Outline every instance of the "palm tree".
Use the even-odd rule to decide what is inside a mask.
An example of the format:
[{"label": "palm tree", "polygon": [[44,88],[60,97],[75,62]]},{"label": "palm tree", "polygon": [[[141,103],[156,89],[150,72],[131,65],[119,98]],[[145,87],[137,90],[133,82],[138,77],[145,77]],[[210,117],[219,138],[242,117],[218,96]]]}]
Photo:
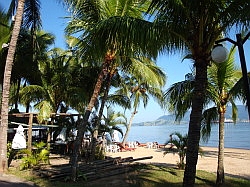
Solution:
[{"label": "palm tree", "polygon": [[71,67],[71,53],[68,53],[61,49],[55,48],[48,52],[48,57],[44,60],[39,62],[39,73],[41,77],[41,85],[29,85],[21,89],[20,93],[23,104],[34,102],[35,104],[35,108],[39,110],[39,114],[38,118],[40,122],[45,121],[51,117],[51,113],[57,113],[59,109],[63,102],[67,102],[68,90],[69,85],[72,85],[73,77],[70,71]]},{"label": "palm tree", "polygon": [[7,132],[8,124],[9,94],[10,84],[11,74],[14,58],[18,37],[20,30],[22,22],[22,18],[24,9],[24,6],[25,0],[19,0],[18,3],[17,11],[15,19],[14,25],[10,42],[6,61],[4,74],[3,85],[2,101],[1,114],[1,122],[0,129],[2,133],[1,135],[0,142],[0,150],[1,154],[0,159],[0,163],[2,167],[0,172],[2,173],[6,171],[7,167]]},{"label": "palm tree", "polygon": [[[48,50],[49,45],[51,45],[54,41],[54,36],[49,33],[47,33],[43,31],[37,31],[31,35],[31,32],[28,31],[23,29],[19,37],[17,49],[15,57],[15,61],[12,72],[12,76],[11,80],[13,84],[17,85],[16,88],[15,92],[10,99],[10,103],[16,104],[15,105],[15,109],[17,109],[19,105],[19,97],[18,95],[20,90],[21,84],[24,86],[31,84],[41,84],[41,80],[40,75],[38,68],[38,61],[44,60],[45,57],[46,59],[46,50]],[[36,50],[36,54],[34,56],[34,50],[29,50],[35,45]],[[30,103],[25,104],[26,108],[26,112],[30,112],[28,111]],[[36,41],[34,43],[32,38],[34,37],[35,34]]]},{"label": "palm tree", "polygon": [[[215,105],[203,111],[202,124],[201,132],[203,140],[207,140],[210,134],[211,128],[211,124],[219,118],[219,136],[218,159],[217,178],[216,182],[218,186],[224,183],[224,166],[223,162],[224,148],[224,123],[226,108],[229,102],[232,107],[232,117],[235,123],[237,116],[237,108],[235,102],[236,99],[244,99],[243,82],[241,77],[242,75],[240,70],[235,67],[233,55],[234,55],[233,48],[230,53],[227,61],[221,64],[212,63],[208,70],[208,84],[204,106],[204,107],[211,106],[211,103]],[[169,102],[169,106],[170,110],[175,112],[177,119],[181,119],[187,111],[191,106],[191,98],[193,94],[194,85],[194,81],[189,74],[189,79],[175,84],[170,87],[165,94],[165,100]]]},{"label": "palm tree", "polygon": [[[121,104],[124,106],[125,110],[128,109],[128,105],[124,105],[129,100],[134,110],[128,124],[126,126],[126,130],[124,138],[122,143],[124,144],[128,136],[132,123],[134,117],[141,102],[143,102],[144,107],[146,107],[150,96],[160,103],[162,99],[162,88],[165,84],[166,80],[166,76],[164,72],[152,61],[148,59],[142,57],[140,58],[131,58],[126,61],[122,61],[119,63],[115,63],[115,69],[111,72],[117,72],[115,77],[118,77],[119,84],[118,89],[114,93],[114,95],[120,96],[124,96],[119,98],[121,101],[125,101],[121,99],[122,98],[126,97],[125,102],[118,102]],[[101,106],[99,113],[102,114]],[[127,68],[123,68],[123,66],[127,66]],[[116,101],[112,103],[118,104]],[[106,96],[108,93],[109,87],[107,91]],[[142,75],[141,72],[145,72]],[[110,76],[113,77],[114,75]],[[114,97],[110,98],[113,99]],[[102,100],[103,102],[103,97]]]},{"label": "palm tree", "polygon": [[233,51],[231,50],[229,57],[227,61],[221,64],[214,64],[209,68],[208,75],[209,79],[208,80],[209,84],[208,89],[209,99],[211,99],[215,105],[215,107],[208,109],[204,112],[204,120],[202,120],[202,124],[210,125],[215,118],[214,115],[217,111],[217,117],[219,114],[219,136],[218,159],[217,178],[216,182],[217,186],[219,186],[224,183],[224,163],[223,165],[224,159],[224,123],[227,104],[230,103],[232,107],[232,118],[235,124],[237,117],[237,108],[235,102],[235,98],[243,99],[242,93],[244,93],[242,79],[240,79],[242,75],[241,71],[235,67],[233,55],[234,55]]},{"label": "palm tree", "polygon": [[[30,76],[32,74],[34,79],[36,74],[37,76],[37,68],[38,70],[37,63],[38,57],[41,53],[41,49],[37,44],[37,40],[38,33],[36,32],[41,30],[42,24],[40,13],[40,0],[26,0],[25,3],[24,7],[24,11],[22,25],[22,29],[19,38],[17,50],[17,55],[21,50],[21,55],[25,54],[25,58],[24,62],[29,65],[24,66],[24,64],[23,63],[21,67],[17,67],[17,65],[21,62],[20,61],[24,59],[23,56],[19,59],[20,58],[16,57],[15,61],[19,63],[14,63],[13,71],[12,76],[12,80],[16,85],[17,83],[17,89],[16,89],[14,94],[15,106],[15,110],[18,110],[18,95],[22,81],[20,75],[19,77],[20,71],[23,73]],[[7,13],[10,19],[14,19],[17,7],[17,2],[19,1],[13,0],[11,2]],[[29,52],[24,52],[25,48],[25,47],[29,48]],[[29,104],[27,104],[26,112],[29,112]],[[22,41],[26,39],[28,35],[30,37],[28,41]],[[23,71],[27,70],[28,68],[28,73],[25,73],[21,71]],[[28,44],[29,46],[26,45]]]},{"label": "palm tree", "polygon": [[[23,20],[22,27],[26,29],[30,29],[31,31],[31,33],[33,33],[38,30],[40,30],[42,26],[42,22],[40,14],[40,0],[26,0],[24,6],[24,10],[25,14],[23,16]],[[15,17],[16,9],[17,9],[18,1],[14,0],[11,0],[7,15],[9,16],[9,18]]]},{"label": "palm tree", "polygon": [[[122,144],[125,144],[127,138],[133,121],[135,115],[138,111],[137,110],[140,105],[141,101],[142,102],[144,107],[146,107],[149,99],[150,97],[149,96],[153,97],[159,104],[161,103],[163,96],[162,92],[162,88],[165,84],[166,80],[166,76],[164,72],[151,61],[144,60],[142,64],[137,63],[140,67],[141,68],[136,68],[134,73],[123,80],[123,82],[120,89],[116,91],[117,95],[122,93],[126,95],[129,95],[128,91],[130,92],[130,96],[129,96],[131,104],[133,107],[132,115],[131,116],[128,124],[126,128],[126,132],[122,142]],[[139,73],[144,71],[144,74]]]},{"label": "palm tree", "polygon": [[[118,51],[116,46],[121,44],[117,41],[112,41],[112,45],[106,45],[105,42],[97,45],[93,39],[97,39],[98,37],[93,31],[99,27],[99,23],[101,23],[107,19],[112,16],[124,16],[131,15],[136,16],[139,18],[143,18],[140,9],[144,8],[138,5],[137,1],[114,0],[104,1],[91,1],[69,0],[65,0],[65,1],[73,11],[73,17],[67,29],[68,33],[73,34],[77,33],[82,32],[80,36],[81,40],[78,46],[82,53],[82,57],[87,61],[100,61],[100,58],[104,58],[102,65],[101,64],[102,69],[99,74],[93,94],[86,109],[85,114],[83,118],[83,124],[79,127],[78,131],[78,135],[76,140],[75,149],[72,162],[73,163],[72,172],[72,179],[76,180],[77,163],[79,152],[79,147],[83,136],[84,128],[86,128],[87,122],[91,112],[97,100],[104,79],[113,68],[110,68],[117,57],[118,56],[127,56],[123,54],[123,50]],[[103,39],[107,39],[108,35],[103,38]]]},{"label": "palm tree", "polygon": [[111,136],[113,134],[111,133],[115,130],[117,130],[123,137],[123,132],[121,128],[117,125],[126,125],[127,120],[124,114],[123,114],[119,112],[115,112],[111,107],[112,106],[107,106],[107,112],[106,117],[104,114],[103,117],[104,125],[110,129],[108,132],[109,132]]},{"label": "palm tree", "polygon": [[172,137],[166,144],[170,143],[172,145],[176,147],[172,148],[174,147],[167,149],[164,153],[165,156],[168,153],[177,153],[179,156],[179,162],[177,164],[179,169],[183,169],[185,168],[185,164],[184,160],[186,156],[186,152],[187,146],[188,137],[187,134],[183,135],[182,134],[178,132],[175,132],[170,134],[170,137]]},{"label": "palm tree", "polygon": [[[249,27],[250,19],[249,11],[250,4],[248,0],[241,1],[237,0],[228,2],[211,0],[212,1],[182,0],[178,1],[172,0],[167,1],[163,0],[152,0],[148,12],[153,15],[153,24],[149,21],[135,19],[130,17],[112,17],[100,26],[96,32],[99,38],[109,35],[109,40],[105,43],[110,44],[117,38],[127,45],[121,46],[124,50],[128,49],[124,46],[130,46],[153,57],[157,56],[159,52],[170,54],[178,51],[183,52],[190,51],[196,71],[194,86],[194,91],[192,97],[192,108],[190,118],[188,135],[187,158],[187,162],[184,174],[183,186],[194,186],[198,156],[198,152],[203,105],[204,105],[207,85],[207,68],[210,63],[211,51],[216,40],[223,35],[228,35],[230,30],[236,27],[241,28],[245,28]],[[99,42],[103,42],[101,39]]]}]

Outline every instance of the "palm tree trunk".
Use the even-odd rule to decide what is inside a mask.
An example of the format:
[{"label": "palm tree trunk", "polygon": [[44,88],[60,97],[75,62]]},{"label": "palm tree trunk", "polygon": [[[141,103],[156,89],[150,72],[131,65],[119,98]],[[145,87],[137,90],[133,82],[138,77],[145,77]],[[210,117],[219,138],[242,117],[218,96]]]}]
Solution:
[{"label": "palm tree trunk", "polygon": [[218,160],[217,173],[216,186],[222,186],[220,185],[224,184],[224,120],[225,114],[223,111],[219,116],[219,139],[218,156]]},{"label": "palm tree trunk", "polygon": [[[104,87],[106,87],[104,91],[104,96],[103,96],[101,105],[98,116],[98,124],[96,125],[99,125],[102,117],[106,101],[108,97],[109,92],[111,84],[111,81],[114,75],[115,74],[108,73],[107,76],[106,80],[105,83],[106,81],[106,86]],[[91,146],[91,150],[90,161],[93,161],[95,157],[97,141],[98,131],[99,130],[95,129],[93,134]]]},{"label": "palm tree trunk", "polygon": [[127,129],[124,136],[122,143],[123,147],[125,145],[127,138],[129,134],[129,132],[131,128],[132,122],[135,116],[135,115],[137,112],[135,109],[131,116],[129,123],[127,127]]},{"label": "palm tree trunk", "polygon": [[77,129],[78,129],[76,140],[74,144],[73,154],[71,159],[72,169],[72,180],[75,181],[76,181],[77,177],[78,159],[80,152],[80,147],[82,144],[83,136],[87,126],[89,117],[94,106],[98,98],[104,78],[104,74],[105,76],[107,74],[109,65],[110,65],[114,58],[113,54],[107,53],[107,54],[104,61],[102,70],[99,74],[93,93],[89,103],[85,112],[85,114],[82,121],[79,125]]},{"label": "palm tree trunk", "polygon": [[15,94],[15,103],[14,105],[15,107],[14,106],[15,112],[19,109],[18,108],[19,95],[21,83],[21,79],[20,77],[17,81],[17,88]]},{"label": "palm tree trunk", "polygon": [[205,94],[207,83],[207,66],[208,62],[205,60],[200,59],[196,60],[196,75],[195,79],[194,92],[192,98],[192,110],[190,116],[189,128],[188,133],[188,141],[186,159],[186,165],[184,175],[183,183],[183,187],[193,187],[195,183],[196,169],[196,167],[198,159],[199,143],[200,139],[200,133],[202,114],[203,106],[205,98]]},{"label": "palm tree trunk", "polygon": [[[99,126],[103,113],[105,105],[105,103],[107,99],[110,88],[111,82],[112,77],[114,76],[109,73],[107,76],[109,76],[106,79],[106,87],[104,91],[104,95],[101,103],[101,108],[100,106],[98,117],[98,121],[97,125]],[[98,129],[99,128],[95,129],[93,135],[91,143],[91,148],[90,161],[93,161],[95,158],[96,149],[97,143]]]},{"label": "palm tree trunk", "polygon": [[21,26],[25,0],[18,0],[18,4],[17,11],[15,18],[14,28],[13,29],[10,43],[7,56],[4,74],[3,87],[2,97],[1,114],[1,119],[0,130],[1,134],[0,139],[0,154],[1,152],[0,161],[0,173],[2,173],[6,172],[7,166],[7,138],[8,118],[8,111],[9,107],[8,106],[9,100],[9,96],[10,82],[12,69],[14,58],[17,42],[20,31]]}]

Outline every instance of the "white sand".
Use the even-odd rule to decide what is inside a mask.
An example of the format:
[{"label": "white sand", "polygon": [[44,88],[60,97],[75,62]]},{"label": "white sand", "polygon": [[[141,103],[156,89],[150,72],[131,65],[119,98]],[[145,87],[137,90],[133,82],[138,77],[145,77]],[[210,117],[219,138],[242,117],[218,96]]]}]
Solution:
[{"label": "white sand", "polygon": [[[225,151],[224,158],[224,166],[225,174],[228,175],[238,176],[246,178],[250,180],[250,150],[240,149],[225,148],[224,153]],[[134,151],[129,151],[112,153],[108,152],[106,156],[116,157],[120,157],[124,158],[129,157],[138,158],[150,156],[154,158],[145,160],[138,161],[144,163],[150,163],[165,164],[171,167],[176,167],[176,165],[179,160],[178,154],[169,153],[163,157],[163,151],[161,148],[157,149],[150,149],[143,147],[139,147]],[[204,155],[201,158],[200,155],[197,166],[197,170],[203,170],[216,173],[217,169],[217,148],[207,147],[202,147]]]}]

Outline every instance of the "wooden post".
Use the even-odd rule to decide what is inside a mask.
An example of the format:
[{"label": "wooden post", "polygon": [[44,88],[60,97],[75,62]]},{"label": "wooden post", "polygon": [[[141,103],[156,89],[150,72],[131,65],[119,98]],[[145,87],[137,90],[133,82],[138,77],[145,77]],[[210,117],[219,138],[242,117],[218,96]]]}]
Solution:
[{"label": "wooden post", "polygon": [[28,149],[31,153],[32,149],[32,131],[33,119],[33,115],[31,112],[29,115],[29,121],[28,136]]}]

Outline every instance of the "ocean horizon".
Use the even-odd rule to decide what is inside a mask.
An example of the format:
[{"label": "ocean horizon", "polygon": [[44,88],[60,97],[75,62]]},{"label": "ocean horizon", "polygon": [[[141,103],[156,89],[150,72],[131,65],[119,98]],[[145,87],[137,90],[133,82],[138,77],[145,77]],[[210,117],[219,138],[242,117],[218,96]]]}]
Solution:
[{"label": "ocean horizon", "polygon": [[[188,124],[167,124],[169,125],[151,126],[140,126],[132,125],[128,136],[127,141],[139,141],[140,143],[153,142],[157,142],[160,144],[164,144],[169,140],[169,136],[171,133],[178,132],[182,134],[187,134],[188,130]],[[236,124],[232,123],[225,123],[225,148],[233,148],[250,149],[250,122],[241,122]],[[207,142],[200,141],[200,146],[218,147],[218,138],[219,134],[218,133],[219,129],[217,124],[212,125],[211,133],[210,137]],[[125,127],[121,126],[124,134],[125,132]],[[122,138],[120,134],[120,138]]]}]

